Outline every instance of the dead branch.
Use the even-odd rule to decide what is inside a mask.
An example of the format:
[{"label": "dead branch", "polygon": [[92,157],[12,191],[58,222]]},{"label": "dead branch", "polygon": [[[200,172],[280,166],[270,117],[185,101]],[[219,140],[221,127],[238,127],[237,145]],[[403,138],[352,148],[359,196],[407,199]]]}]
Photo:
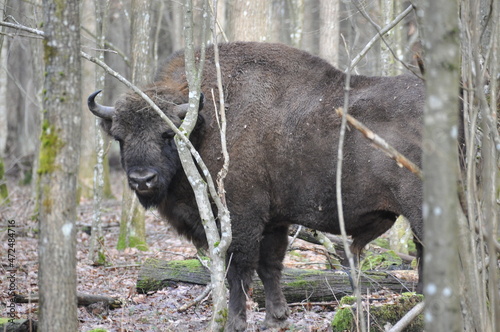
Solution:
[{"label": "dead branch", "polygon": [[[395,149],[390,145],[382,138],[376,134],[362,123],[357,120],[349,114],[346,114],[346,118],[350,125],[351,125],[358,130],[368,139],[374,143],[376,147],[377,147],[387,154],[390,158],[394,159],[399,166],[406,168],[416,175],[421,179],[423,179],[423,174],[419,167],[404,156]],[[343,109],[338,107],[335,111],[339,116],[343,116]]]}]

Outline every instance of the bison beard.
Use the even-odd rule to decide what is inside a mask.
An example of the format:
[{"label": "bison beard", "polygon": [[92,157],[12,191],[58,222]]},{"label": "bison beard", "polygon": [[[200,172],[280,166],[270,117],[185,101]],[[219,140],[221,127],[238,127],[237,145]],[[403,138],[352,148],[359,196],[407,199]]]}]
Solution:
[{"label": "bison beard", "polygon": [[[246,295],[255,270],[263,282],[266,295],[266,324],[271,327],[284,327],[289,313],[280,285],[282,263],[287,245],[287,232],[289,224],[299,224],[322,231],[339,234],[335,189],[335,176],[340,119],[333,110],[343,105],[345,75],[318,57],[284,45],[265,43],[229,43],[220,45],[220,59],[227,110],[227,143],[231,164],[225,183],[227,203],[231,214],[233,238],[228,257],[232,256],[227,275],[230,291],[227,331],[243,331],[246,327]],[[161,119],[139,96],[131,92],[118,100],[113,108],[95,104],[93,93],[89,98],[89,109],[102,119],[102,125],[109,135],[121,141],[122,160],[131,188],[135,190],[142,204],[147,207],[154,206],[179,233],[188,237],[200,248],[208,245],[192,191],[181,167],[169,128]],[[358,254],[366,244],[390,228],[399,214],[407,217],[415,235],[418,259],[422,258],[422,188],[420,180],[375,149],[356,131],[347,131],[345,140],[344,169],[342,179],[343,207],[347,233],[353,237],[353,251]],[[410,75],[393,77],[351,76],[349,113],[363,122],[416,164],[420,164],[424,87],[419,79]],[[191,139],[212,174],[222,167],[219,132],[211,96],[217,94],[217,82],[212,48],[208,46],[201,89],[208,96]],[[170,57],[151,85],[143,89],[176,125],[180,125],[185,112],[188,96],[183,53],[179,52]],[[420,262],[418,291],[422,285],[422,262]]]}]

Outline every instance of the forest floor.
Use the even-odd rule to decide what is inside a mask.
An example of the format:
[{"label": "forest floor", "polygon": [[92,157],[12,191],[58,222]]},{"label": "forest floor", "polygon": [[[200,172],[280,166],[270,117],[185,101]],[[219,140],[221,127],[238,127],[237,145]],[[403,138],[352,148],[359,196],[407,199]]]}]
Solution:
[{"label": "forest floor", "polygon": [[[195,257],[196,249],[191,243],[177,235],[174,230],[153,211],[148,211],[146,215],[146,225],[148,250],[127,249],[122,251],[116,249],[119,231],[120,199],[106,200],[103,205],[102,222],[107,261],[110,263],[106,266],[93,266],[88,258],[90,236],[82,229],[91,225],[92,215],[92,200],[82,200],[78,208],[77,257],[77,292],[95,295],[104,295],[121,299],[124,304],[122,308],[96,313],[85,307],[78,307],[79,331],[89,331],[100,328],[110,331],[206,331],[211,315],[211,303],[209,299],[181,313],[177,309],[184,304],[194,299],[203,292],[204,286],[180,283],[146,295],[136,293],[136,281],[142,262],[149,258],[156,258],[166,260],[181,260]],[[0,267],[0,317],[6,317],[6,306],[10,301],[8,294],[9,281],[7,277],[8,262],[6,253],[8,248],[7,235],[5,231],[7,220],[16,220],[16,233],[15,284],[18,293],[26,295],[38,293],[38,240],[37,235],[38,223],[32,219],[34,207],[29,186],[18,186],[16,180],[12,180],[10,187],[11,204],[7,207],[0,207],[0,233],[2,260]],[[290,327],[285,331],[332,331],[331,324],[338,302],[332,297],[332,303],[297,303],[291,306]],[[322,248],[297,239],[293,246],[294,250],[288,254],[285,263],[286,267],[314,269],[326,269],[327,260]],[[248,331],[261,331],[265,330],[261,325],[265,316],[265,310],[250,300],[248,304]],[[38,304],[16,304],[16,318],[31,318],[37,320]],[[113,174],[113,191],[116,197],[121,197],[120,185],[123,180],[120,174]]]}]

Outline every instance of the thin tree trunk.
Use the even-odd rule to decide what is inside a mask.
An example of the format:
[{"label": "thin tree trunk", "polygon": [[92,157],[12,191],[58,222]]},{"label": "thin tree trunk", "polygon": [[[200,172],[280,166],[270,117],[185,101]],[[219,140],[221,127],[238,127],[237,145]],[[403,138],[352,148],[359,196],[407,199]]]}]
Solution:
[{"label": "thin tree trunk", "polygon": [[[152,26],[151,22],[152,16],[151,10],[152,6],[150,0],[132,0],[132,18],[131,27],[132,37],[131,41],[132,59],[132,83],[138,86],[145,85],[151,78],[153,69],[151,65],[154,59],[150,35],[152,30]],[[134,193],[129,189],[127,180],[125,179],[122,206],[122,212],[119,243],[117,248],[122,249],[128,247],[136,247],[142,250],[147,250],[145,223],[145,210],[139,203]]]},{"label": "thin tree trunk", "polygon": [[339,8],[339,0],[320,0],[320,32],[319,51],[319,55],[330,62],[333,66],[338,66],[339,45],[340,33]]},{"label": "thin tree trunk", "polygon": [[459,207],[457,194],[458,168],[458,147],[457,143],[458,127],[459,56],[459,31],[457,15],[458,9],[455,1],[441,1],[427,0],[424,9],[424,37],[426,72],[426,90],[427,94],[424,117],[423,156],[424,188],[423,211],[425,230],[424,278],[425,282],[424,293],[426,297],[426,331],[462,331],[462,323],[460,307],[460,294],[458,279],[460,272],[458,257],[457,211]]},{"label": "thin tree trunk", "polygon": [[[94,149],[96,157],[96,163],[93,169],[93,196],[94,204],[93,209],[92,228],[89,252],[89,259],[95,264],[104,264],[105,260],[104,247],[101,223],[101,205],[103,196],[105,196],[105,190],[106,176],[109,184],[109,168],[107,168],[107,173],[104,166],[106,161],[104,153],[104,136],[102,130],[99,125],[100,120],[96,116],[93,125],[95,129],[95,136]],[[96,43],[97,49],[105,49],[105,24],[109,6],[109,0],[96,0],[94,9],[95,15],[95,27]],[[97,66],[95,68],[95,85],[101,87],[105,85],[105,79],[104,70]],[[104,57],[103,52],[99,52],[97,56],[103,61]]]},{"label": "thin tree trunk", "polygon": [[[180,136],[176,135],[175,140],[182,166],[193,190],[202,224],[204,228],[208,243],[210,260],[209,266],[211,274],[211,281],[213,305],[213,313],[210,325],[210,331],[223,330],[227,316],[227,290],[224,283],[226,267],[226,253],[231,241],[231,229],[228,210],[225,201],[224,189],[220,181],[219,192],[217,191],[213,180],[202,160],[198,157],[193,158],[196,151],[190,151],[186,143]],[[202,44],[198,61],[195,61],[193,26],[193,1],[187,0],[185,8],[184,33],[186,48],[185,53],[186,75],[189,87],[189,110],[179,130],[184,135],[188,137],[193,130],[198,117],[198,107],[200,100],[201,77],[205,60],[205,43]],[[208,0],[204,0],[201,35],[201,41],[206,40],[209,23]],[[212,207],[212,200],[216,204],[218,213],[217,217],[220,223],[221,231],[220,236]],[[222,175],[218,180],[223,181],[224,176],[222,173],[227,172],[227,168],[218,175]],[[225,128],[225,117],[221,118],[221,127]],[[215,40],[215,21],[211,21]],[[222,128],[221,140],[224,140],[225,132]],[[221,85],[220,74],[218,74],[219,88]],[[224,154],[224,167],[228,161]],[[198,168],[199,166],[205,177],[204,179]],[[224,104],[221,99],[221,108]],[[225,147],[225,141],[221,146]],[[212,9],[216,13],[216,8]],[[223,149],[223,154],[227,152]]]},{"label": "thin tree trunk", "polygon": [[[8,201],[8,189],[4,179],[5,169],[4,156],[7,140],[8,129],[7,122],[8,113],[7,100],[7,71],[2,69],[0,72],[0,206]],[[3,34],[0,34],[0,68],[6,68],[7,62],[7,53],[4,47],[4,39]],[[1,5],[0,12],[3,18],[6,16],[5,11],[5,3]],[[4,30],[2,26],[2,31]]]},{"label": "thin tree trunk", "polygon": [[44,0],[44,56],[45,62],[44,103],[44,117],[42,126],[41,145],[39,157],[40,205],[39,274],[40,304],[40,331],[78,331],[76,289],[76,182],[80,151],[81,80],[79,18],[79,0],[59,1]]},{"label": "thin tree trunk", "polygon": [[267,15],[272,13],[269,1],[264,0],[248,1],[238,1],[231,1],[229,27],[229,31],[232,37],[231,40],[236,41],[269,41],[270,37],[270,30],[267,25],[271,23],[270,22]]}]

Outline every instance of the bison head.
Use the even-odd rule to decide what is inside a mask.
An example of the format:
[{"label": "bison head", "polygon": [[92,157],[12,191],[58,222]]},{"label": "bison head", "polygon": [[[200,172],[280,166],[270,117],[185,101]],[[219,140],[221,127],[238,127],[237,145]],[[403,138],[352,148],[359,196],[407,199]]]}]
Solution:
[{"label": "bison head", "polygon": [[[88,106],[91,112],[102,119],[101,125],[108,134],[119,142],[122,165],[127,175],[129,186],[137,195],[140,201],[146,208],[158,206],[162,200],[166,198],[170,184],[176,173],[182,169],[174,140],[174,132],[147,103],[136,93],[130,92],[117,101],[114,108],[97,104],[94,99],[100,90],[88,96]],[[176,126],[180,125],[187,111],[187,95],[154,85],[144,91],[170,119]],[[199,115],[197,125],[193,134],[195,136],[204,119]],[[200,100],[200,110],[204,104]]]}]

